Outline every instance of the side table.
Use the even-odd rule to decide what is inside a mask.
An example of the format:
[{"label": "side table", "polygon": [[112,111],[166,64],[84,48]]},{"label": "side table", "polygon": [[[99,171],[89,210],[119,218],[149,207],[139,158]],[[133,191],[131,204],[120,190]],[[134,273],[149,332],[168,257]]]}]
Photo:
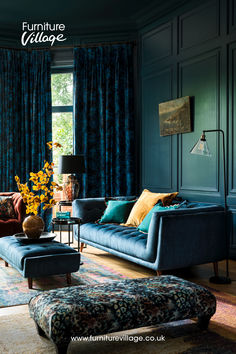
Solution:
[{"label": "side table", "polygon": [[58,202],[59,210],[60,212],[62,207],[63,206],[72,206],[72,201],[69,201],[63,200]]},{"label": "side table", "polygon": [[[74,240],[73,233],[73,227],[74,225],[78,225],[78,241],[77,239],[78,244],[77,248],[79,253],[80,243],[80,226],[81,218],[71,217],[66,219],[53,218],[52,221],[52,232],[54,232],[54,225],[59,225],[60,237],[60,243],[62,242],[61,231],[61,225],[67,225],[68,227],[68,240],[67,244],[70,246],[71,242],[72,244]],[[71,230],[72,232],[72,240],[71,237]],[[72,230],[71,228],[72,225]]]}]

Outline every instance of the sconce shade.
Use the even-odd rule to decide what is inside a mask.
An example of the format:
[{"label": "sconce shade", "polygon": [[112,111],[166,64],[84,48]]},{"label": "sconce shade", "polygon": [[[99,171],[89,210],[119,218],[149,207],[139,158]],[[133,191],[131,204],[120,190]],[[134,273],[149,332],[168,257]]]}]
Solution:
[{"label": "sconce shade", "polygon": [[58,173],[61,174],[67,174],[84,173],[85,171],[84,155],[60,155],[59,158]]},{"label": "sconce shade", "polygon": [[205,136],[205,134],[202,134],[200,139],[198,141],[193,147],[190,151],[191,154],[201,155],[204,156],[211,157],[211,155]]}]

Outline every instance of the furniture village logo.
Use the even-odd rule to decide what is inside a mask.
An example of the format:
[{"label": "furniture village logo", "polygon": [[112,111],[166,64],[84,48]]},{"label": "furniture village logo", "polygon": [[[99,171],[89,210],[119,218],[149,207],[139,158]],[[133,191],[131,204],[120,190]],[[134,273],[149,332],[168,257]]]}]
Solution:
[{"label": "furniture village logo", "polygon": [[51,24],[47,22],[45,22],[41,24],[30,24],[27,22],[23,22],[22,25],[22,30],[23,32],[21,38],[21,43],[24,47],[28,44],[41,43],[48,43],[48,42],[53,46],[56,41],[57,41],[61,42],[66,40],[68,38],[64,38],[64,33],[60,33],[64,31],[65,31],[65,25],[63,24]]}]

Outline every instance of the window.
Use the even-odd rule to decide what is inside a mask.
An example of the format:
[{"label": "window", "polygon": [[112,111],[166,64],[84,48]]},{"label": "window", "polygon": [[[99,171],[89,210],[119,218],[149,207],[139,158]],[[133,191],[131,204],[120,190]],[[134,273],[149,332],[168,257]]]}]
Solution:
[{"label": "window", "polygon": [[57,174],[59,156],[63,154],[67,155],[73,153],[73,75],[72,71],[65,70],[59,72],[53,73],[51,78],[52,86],[52,134],[54,142],[58,142],[62,145],[62,149],[53,149],[53,161],[55,165],[55,175],[54,177],[57,182],[61,184],[62,182],[62,176]]}]

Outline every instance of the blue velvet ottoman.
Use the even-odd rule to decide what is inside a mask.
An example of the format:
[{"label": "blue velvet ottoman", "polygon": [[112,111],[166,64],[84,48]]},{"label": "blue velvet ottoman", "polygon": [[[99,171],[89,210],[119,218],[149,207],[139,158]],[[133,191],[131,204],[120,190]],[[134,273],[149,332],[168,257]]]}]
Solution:
[{"label": "blue velvet ottoman", "polygon": [[216,307],[216,299],[208,290],[203,287],[182,279],[172,276],[161,276],[142,279],[134,279],[124,280],[92,286],[91,285],[81,286],[52,290],[34,297],[30,300],[29,307],[30,315],[34,319],[39,334],[47,337],[56,345],[57,353],[66,353],[71,336],[79,337],[82,336],[99,335],[146,326],[150,326],[172,321],[194,318],[198,318],[198,323],[201,328],[207,328],[211,316],[215,313]]},{"label": "blue velvet ottoman", "polygon": [[77,271],[80,266],[80,254],[72,248],[64,244],[54,241],[47,242],[43,243],[25,244],[22,241],[18,240],[13,236],[9,236],[0,238],[0,258],[4,259],[6,266],[10,265],[21,273],[23,277],[28,278],[28,287],[32,289],[32,279],[38,277],[60,274],[67,274],[67,283],[71,284],[71,273]]}]

